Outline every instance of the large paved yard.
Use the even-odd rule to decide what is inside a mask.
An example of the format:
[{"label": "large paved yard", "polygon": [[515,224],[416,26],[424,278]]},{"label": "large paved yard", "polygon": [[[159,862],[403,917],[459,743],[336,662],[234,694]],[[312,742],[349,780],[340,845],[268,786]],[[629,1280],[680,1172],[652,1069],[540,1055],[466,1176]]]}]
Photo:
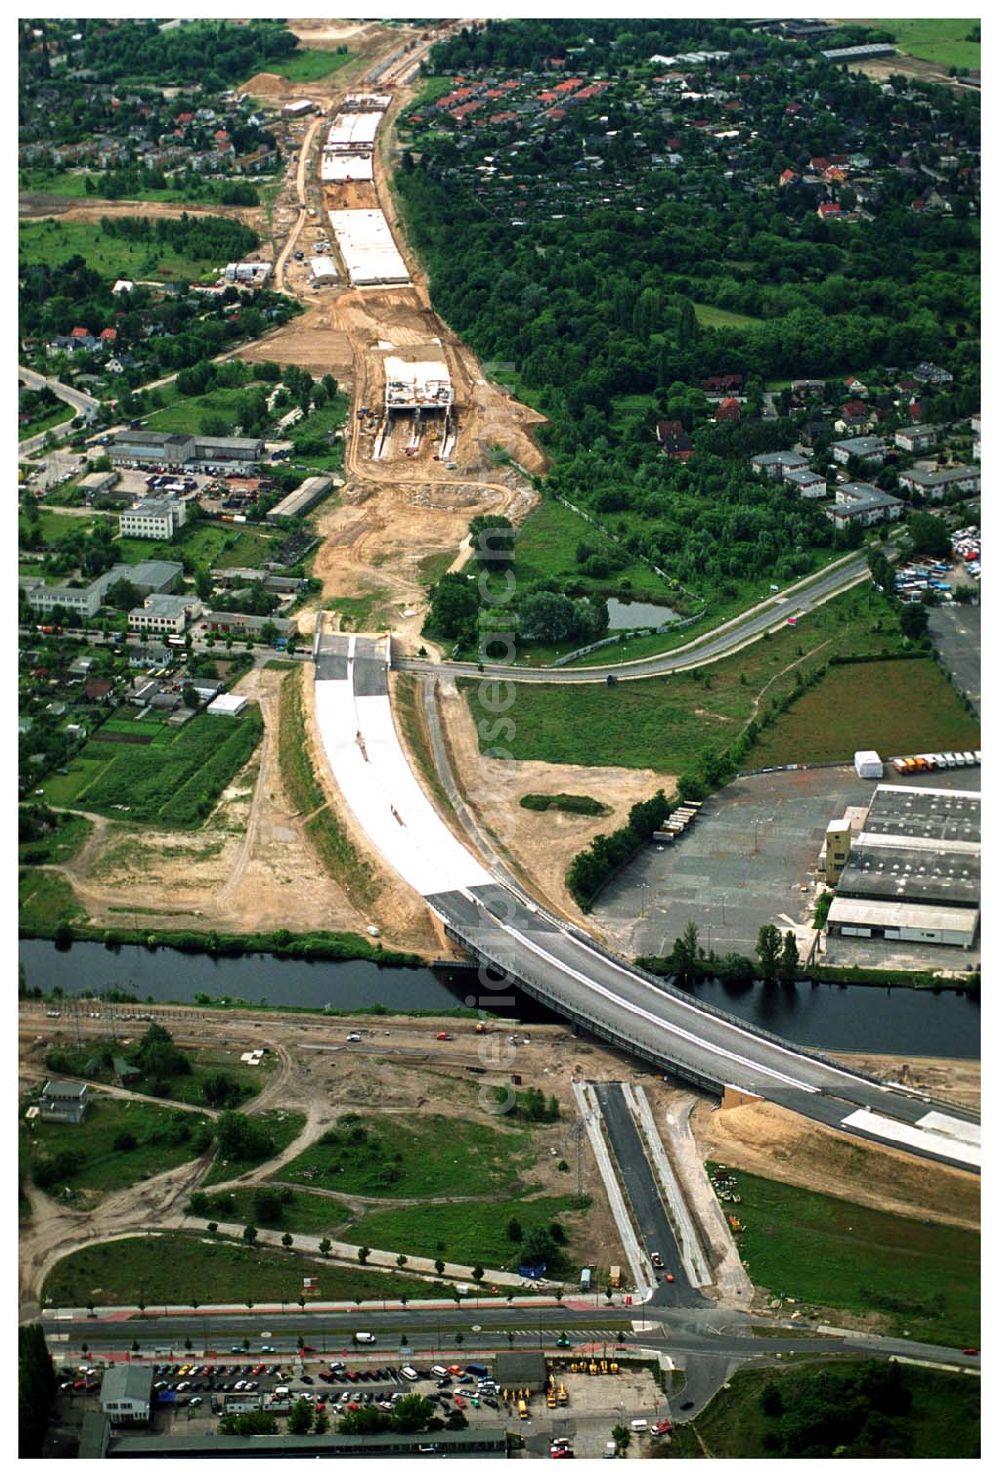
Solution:
[{"label": "large paved yard", "polygon": [[[802,955],[813,941],[812,910],[819,888],[813,875],[829,819],[842,815],[845,807],[869,804],[876,782],[860,780],[849,766],[757,775],[738,780],[705,802],[698,820],[683,838],[661,849],[651,843],[604,891],[594,912],[595,921],[630,955],[666,955],[689,920],[697,924],[702,945],[721,954],[735,952],[753,957],[758,930],[766,922],[797,930]],[[980,789],[980,769],[974,767],[905,778],[887,770],[883,783],[975,790]],[[879,942],[836,940],[837,963],[899,963],[899,956]],[[972,957],[962,950],[928,946],[916,948],[919,964],[962,968]]]}]

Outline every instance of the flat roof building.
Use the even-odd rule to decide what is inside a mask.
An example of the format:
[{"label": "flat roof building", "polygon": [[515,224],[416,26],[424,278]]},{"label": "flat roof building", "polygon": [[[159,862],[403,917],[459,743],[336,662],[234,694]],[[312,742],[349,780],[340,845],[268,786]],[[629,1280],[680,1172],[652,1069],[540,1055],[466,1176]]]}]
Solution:
[{"label": "flat roof building", "polygon": [[782,472],[782,481],[798,490],[800,496],[808,498],[821,498],[827,496],[827,486],[825,478],[820,474],[806,467],[786,469]]},{"label": "flat roof building", "polygon": [[902,500],[866,482],[847,482],[837,486],[835,504],[826,508],[823,512],[838,526],[843,527],[853,522],[868,525],[887,520],[892,521],[900,517],[905,506]]},{"label": "flat roof building", "polygon": [[750,459],[750,464],[755,473],[779,481],[787,471],[808,469],[809,459],[801,454],[788,450],[766,452],[755,455]]},{"label": "flat roof building", "polygon": [[183,595],[155,594],[148,596],[142,607],[135,608],[129,612],[128,623],[130,628],[141,631],[180,634],[184,631],[188,621],[197,617],[202,609],[200,601],[194,594]]},{"label": "flat roof building", "polygon": [[978,493],[981,486],[981,470],[977,468],[962,465],[943,469],[929,470],[914,468],[899,474],[900,486],[914,492],[923,494],[935,501],[948,492]]},{"label": "flat roof building", "polygon": [[174,497],[143,498],[119,515],[119,532],[124,537],[146,538],[161,540],[171,540],[176,530],[186,522],[187,503]]},{"label": "flat roof building", "polygon": [[324,475],[316,475],[306,479],[266,514],[266,520],[271,521],[299,516],[308,511],[328,493],[333,485],[332,477]]},{"label": "flat roof building", "polygon": [[40,1106],[40,1117],[47,1122],[80,1123],[84,1118],[89,1102],[90,1089],[87,1084],[69,1080],[52,1079],[44,1084]]},{"label": "flat roof building", "polygon": [[848,855],[841,862],[836,895],[826,925],[830,933],[972,947],[978,931],[981,894],[981,798],[978,792],[879,785],[860,830],[848,839]]}]

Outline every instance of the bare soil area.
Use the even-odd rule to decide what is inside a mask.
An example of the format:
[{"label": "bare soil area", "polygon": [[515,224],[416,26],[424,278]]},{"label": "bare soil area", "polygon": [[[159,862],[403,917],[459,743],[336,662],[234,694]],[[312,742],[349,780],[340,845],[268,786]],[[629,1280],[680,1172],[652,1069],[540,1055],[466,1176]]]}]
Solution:
[{"label": "bare soil area", "polygon": [[901,1058],[870,1054],[829,1053],[832,1057],[852,1067],[886,1081],[890,1081],[925,1092],[936,1098],[979,1112],[981,1105],[981,1061],[972,1059]]},{"label": "bare soil area", "polygon": [[[488,758],[481,753],[476,728],[467,703],[452,679],[440,680],[438,706],[457,782],[468,805],[516,870],[551,909],[582,923],[583,916],[565,887],[565,872],[572,857],[600,834],[622,825],[629,808],[661,785],[668,786],[673,781],[648,770],[567,765]],[[613,808],[609,816],[591,817],[555,811],[535,812],[520,806],[521,797],[529,793],[564,793],[588,795]],[[510,715],[516,724],[516,705]]]},{"label": "bare soil area", "polygon": [[809,1121],[778,1106],[761,1101],[723,1110],[701,1101],[690,1118],[702,1157],[742,1170],[893,1213],[976,1230],[980,1228],[980,1185],[978,1177],[944,1165],[923,1161],[901,1151],[870,1144]]},{"label": "bare soil area", "polygon": [[[64,201],[64,197],[27,193],[19,197],[20,215],[38,217],[53,214],[68,222],[98,223],[102,217],[137,216],[152,218],[175,218],[185,214],[191,216],[224,216],[238,220],[267,237],[267,224],[265,212],[258,206],[233,206],[187,203],[168,203],[145,200],[90,200],[84,205]],[[53,208],[46,207],[45,202],[53,202]]]},{"label": "bare soil area", "polygon": [[254,669],[237,684],[235,690],[259,701],[266,729],[259,750],[224,793],[218,806],[202,828],[191,832],[119,827],[99,817],[87,845],[63,869],[93,923],[119,927],[139,923],[153,927],[242,933],[284,928],[296,933],[341,929],[362,932],[366,923],[321,865],[282,787],[277,756],[278,693],[284,672]]}]

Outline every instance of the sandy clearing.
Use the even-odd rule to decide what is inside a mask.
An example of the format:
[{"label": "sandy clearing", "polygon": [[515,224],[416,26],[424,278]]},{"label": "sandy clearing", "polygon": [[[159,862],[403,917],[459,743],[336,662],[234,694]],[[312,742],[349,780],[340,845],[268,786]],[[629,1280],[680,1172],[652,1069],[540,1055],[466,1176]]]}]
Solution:
[{"label": "sandy clearing", "polygon": [[978,1231],[980,1224],[979,1177],[943,1165],[923,1161],[894,1149],[861,1142],[852,1137],[811,1122],[773,1104],[758,1102],[724,1110],[700,1101],[690,1120],[702,1157],[735,1168],[886,1211]]},{"label": "sandy clearing", "polygon": [[859,1053],[829,1053],[834,1058],[883,1080],[895,1082],[927,1093],[933,1097],[980,1112],[982,1062],[972,1059],[930,1059]]}]

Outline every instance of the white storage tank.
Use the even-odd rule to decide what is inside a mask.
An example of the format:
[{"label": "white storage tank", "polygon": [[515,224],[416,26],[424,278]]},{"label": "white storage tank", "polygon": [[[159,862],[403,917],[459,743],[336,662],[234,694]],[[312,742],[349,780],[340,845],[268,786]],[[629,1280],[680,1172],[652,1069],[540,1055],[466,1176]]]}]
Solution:
[{"label": "white storage tank", "polygon": [[856,751],[854,757],[854,767],[859,778],[870,779],[881,779],[883,775],[883,763],[878,753],[874,751]]}]

